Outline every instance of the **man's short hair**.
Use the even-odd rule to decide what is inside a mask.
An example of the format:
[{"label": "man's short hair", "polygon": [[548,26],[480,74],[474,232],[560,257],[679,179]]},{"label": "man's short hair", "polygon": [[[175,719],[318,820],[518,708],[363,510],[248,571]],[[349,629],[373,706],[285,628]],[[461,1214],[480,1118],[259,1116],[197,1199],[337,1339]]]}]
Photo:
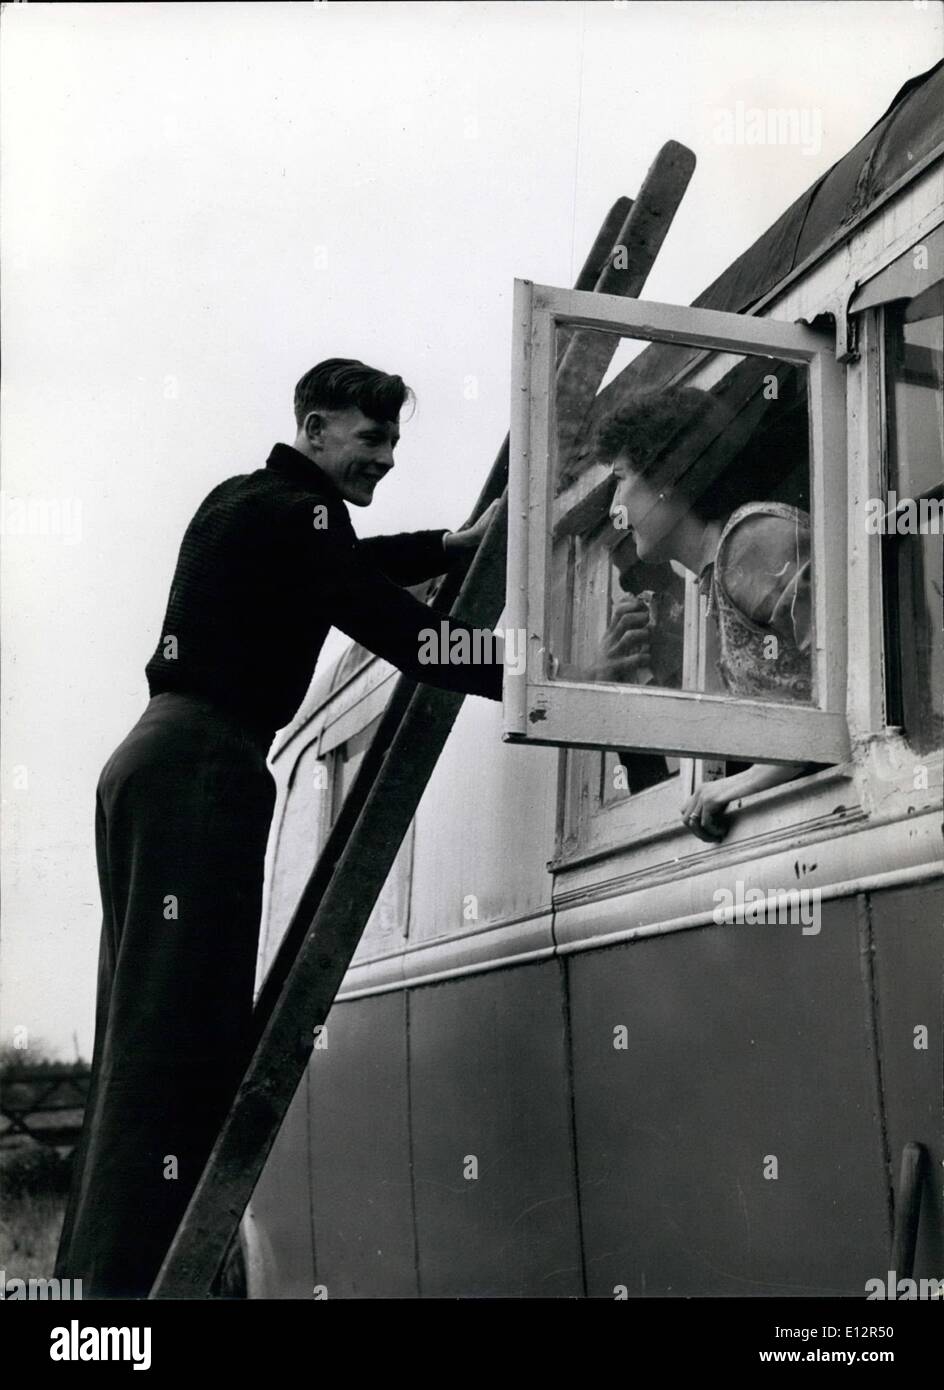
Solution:
[{"label": "man's short hair", "polygon": [[312,410],[335,410],[356,407],[374,421],[395,422],[406,399],[413,398],[413,393],[400,376],[388,374],[354,359],[331,358],[319,363],[302,377],[295,388],[294,409],[297,426],[301,428],[305,418]]}]

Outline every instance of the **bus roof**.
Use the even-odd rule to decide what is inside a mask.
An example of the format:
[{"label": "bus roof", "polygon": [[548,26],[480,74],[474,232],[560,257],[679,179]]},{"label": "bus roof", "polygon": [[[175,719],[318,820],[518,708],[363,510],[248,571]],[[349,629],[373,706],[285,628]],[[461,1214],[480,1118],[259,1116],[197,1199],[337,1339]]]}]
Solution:
[{"label": "bus roof", "polygon": [[743,313],[776,288],[790,273],[865,215],[873,204],[944,139],[944,59],[928,71],[910,80],[900,89],[887,111],[852,149],[815,182],[761,237],[694,300],[694,306]]}]

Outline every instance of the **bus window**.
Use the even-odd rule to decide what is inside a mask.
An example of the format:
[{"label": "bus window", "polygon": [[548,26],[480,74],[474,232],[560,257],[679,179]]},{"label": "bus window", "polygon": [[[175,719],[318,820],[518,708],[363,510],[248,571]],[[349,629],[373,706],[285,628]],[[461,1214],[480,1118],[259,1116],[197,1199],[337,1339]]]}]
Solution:
[{"label": "bus window", "polygon": [[[566,409],[558,414],[558,461],[582,443],[612,475],[608,516],[587,544],[600,546],[606,559],[591,597],[599,609],[570,630],[570,651],[553,650],[555,679],[630,684],[740,696],[783,703],[810,703],[816,696],[811,662],[813,569],[810,540],[809,420],[805,370],[773,359],[718,352],[700,364],[701,385],[690,382],[628,392],[598,421],[591,440],[571,440],[571,418]],[[691,660],[686,661],[684,581],[690,574],[704,600],[698,630],[688,633]]]},{"label": "bus window", "polygon": [[[591,437],[585,403],[577,426],[573,400],[557,413],[559,474],[567,479],[580,452],[611,471],[611,491],[596,524],[552,552],[553,616],[568,613],[567,622],[551,622],[556,679],[641,685],[799,703],[811,703],[816,688],[811,664],[813,567],[810,540],[809,411],[804,368],[774,359],[715,352],[697,363],[702,387],[691,383],[625,393],[612,411],[600,415]],[[607,750],[599,755],[594,804],[605,807],[673,779],[681,770],[680,758],[657,752]],[[696,780],[715,780],[746,769],[744,760],[698,759]],[[660,346],[664,372],[675,361],[682,376],[691,357],[690,350]],[[618,351],[636,353],[646,345],[623,338]]]},{"label": "bus window", "polygon": [[331,812],[330,770],[326,760],[319,757],[317,741],[310,743],[297,759],[291,778],[277,837],[269,894],[265,943],[265,960],[268,965],[287,928],[328,831]]},{"label": "bus window", "polygon": [[940,708],[940,692],[944,686],[944,608],[942,604],[942,562],[944,551],[941,523],[944,469],[944,392],[942,388],[942,362],[944,282],[939,282],[911,300],[899,300],[885,308],[887,493],[884,504],[883,570],[886,636],[886,695],[888,723],[901,727],[915,751],[926,752],[941,746],[944,723]]},{"label": "bus window", "polygon": [[379,717],[341,744],[329,754],[332,771],[331,822],[335,821],[352,783],[379,721]]},{"label": "bus window", "polygon": [[[528,637],[526,669],[504,685],[503,726],[505,741],[562,747],[559,854],[594,852],[683,825],[700,839],[719,840],[728,832],[724,808],[824,767],[849,761],[845,658],[846,536],[834,523],[846,508],[845,376],[831,327],[576,292],[519,280],[516,284],[514,371],[509,490],[509,578],[505,621]],[[559,336],[577,330],[582,352],[562,355]]]},{"label": "bus window", "polygon": [[[366,925],[353,959],[357,963],[388,951],[400,949],[408,933],[413,854],[414,828],[412,822]],[[339,812],[380,720],[378,716],[363,728],[339,745],[327,755],[332,768],[332,825]]]}]

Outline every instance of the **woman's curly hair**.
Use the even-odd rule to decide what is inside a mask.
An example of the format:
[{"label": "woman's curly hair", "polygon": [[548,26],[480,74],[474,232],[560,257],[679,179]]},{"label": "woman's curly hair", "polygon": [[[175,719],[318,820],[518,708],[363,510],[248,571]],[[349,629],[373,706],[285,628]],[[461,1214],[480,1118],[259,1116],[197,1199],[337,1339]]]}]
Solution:
[{"label": "woman's curly hair", "polygon": [[604,418],[597,429],[596,442],[598,457],[609,463],[627,448],[631,456],[633,472],[642,478],[657,471],[668,446],[677,440],[679,444],[697,428],[703,425],[722,427],[729,421],[726,410],[710,392],[693,387],[670,387],[665,389],[638,392]]},{"label": "woman's curly hair", "polygon": [[[706,438],[724,428],[730,417],[727,408],[710,392],[692,386],[681,386],[637,392],[607,415],[597,427],[595,442],[597,456],[603,463],[611,463],[625,450],[629,454],[631,471],[637,478],[661,481],[675,446],[681,447],[698,431],[704,430]],[[690,498],[695,509],[707,517],[728,506],[728,499],[719,488],[719,496]],[[684,493],[686,481],[682,478],[675,481],[674,486]]]}]

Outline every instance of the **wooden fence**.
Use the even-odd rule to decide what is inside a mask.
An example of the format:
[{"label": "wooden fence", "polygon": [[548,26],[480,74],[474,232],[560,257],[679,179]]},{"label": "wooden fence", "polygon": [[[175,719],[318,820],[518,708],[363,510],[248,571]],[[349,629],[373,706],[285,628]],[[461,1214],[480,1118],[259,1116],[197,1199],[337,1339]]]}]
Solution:
[{"label": "wooden fence", "polygon": [[55,1145],[73,1144],[78,1140],[89,1087],[90,1069],[64,1065],[39,1068],[7,1069],[0,1078],[0,1144],[6,1143],[16,1136],[25,1136],[46,1144]]}]

